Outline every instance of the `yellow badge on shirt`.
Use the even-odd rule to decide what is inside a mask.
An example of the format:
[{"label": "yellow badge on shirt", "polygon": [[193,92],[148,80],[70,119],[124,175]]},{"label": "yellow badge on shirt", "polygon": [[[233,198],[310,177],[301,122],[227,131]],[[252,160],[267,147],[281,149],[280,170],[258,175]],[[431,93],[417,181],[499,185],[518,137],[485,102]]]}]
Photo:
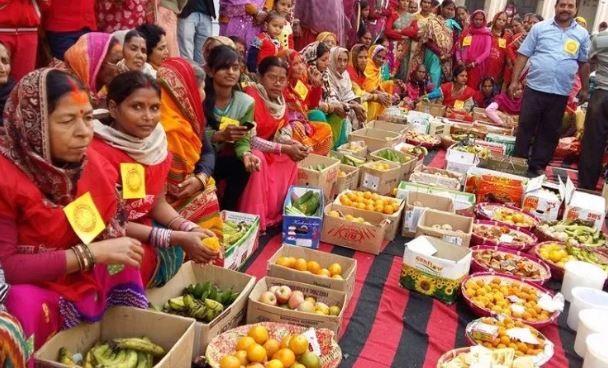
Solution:
[{"label": "yellow badge on shirt", "polygon": [[502,38],[499,38],[498,40],[498,44],[499,48],[506,48],[507,42],[506,44],[506,39]]},{"label": "yellow badge on shirt", "polygon": [[472,36],[469,35],[469,36],[464,37],[462,42],[462,46],[471,46],[472,42]]},{"label": "yellow badge on shirt", "polygon": [[464,101],[459,100],[455,100],[454,105],[454,109],[457,110],[464,110]]},{"label": "yellow badge on shirt", "polygon": [[294,88],[294,90],[302,100],[306,100],[306,99],[308,95],[309,91],[306,85],[299,80],[298,80]]},{"label": "yellow badge on shirt", "polygon": [[579,47],[579,42],[573,39],[569,38],[565,41],[564,46],[564,51],[568,54],[572,55],[576,55],[578,51]]},{"label": "yellow badge on shirt", "polygon": [[93,201],[91,194],[87,192],[76,199],[66,206],[64,208],[64,212],[72,228],[76,234],[84,244],[88,244],[100,234],[106,227],[100,214]]},{"label": "yellow badge on shirt", "polygon": [[122,181],[123,199],[138,199],[145,198],[146,194],[145,187],[145,170],[142,164],[136,163],[121,163],[120,168]]},{"label": "yellow badge on shirt", "polygon": [[229,126],[232,125],[237,126],[241,125],[239,121],[226,116],[222,116],[224,117],[221,117],[220,122],[219,131],[223,131],[224,130]]}]

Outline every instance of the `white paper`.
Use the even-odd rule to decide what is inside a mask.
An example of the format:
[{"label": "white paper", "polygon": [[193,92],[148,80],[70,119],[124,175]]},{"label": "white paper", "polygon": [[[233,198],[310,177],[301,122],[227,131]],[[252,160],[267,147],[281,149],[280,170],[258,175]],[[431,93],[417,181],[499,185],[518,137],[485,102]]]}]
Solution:
[{"label": "white paper", "polygon": [[377,190],[379,186],[380,182],[380,177],[373,175],[370,174],[366,172],[363,177],[362,186],[363,187],[374,190]]},{"label": "white paper", "polygon": [[449,243],[454,245],[461,246],[463,245],[463,239],[460,237],[456,236],[444,235],[443,238],[443,240]]},{"label": "white paper", "polygon": [[539,344],[537,337],[527,328],[511,328],[506,330],[506,334],[512,339],[518,340],[522,342],[535,345]]},{"label": "white paper", "polygon": [[521,305],[517,304],[512,304],[511,307],[511,309],[513,313],[522,314],[526,311],[525,307]]},{"label": "white paper", "polygon": [[308,340],[309,344],[309,349],[312,349],[312,352],[319,356],[321,356],[321,350],[320,345],[316,336],[316,334],[315,329],[311,328],[307,330],[302,334]]},{"label": "white paper", "polygon": [[539,298],[538,303],[537,303],[542,309],[552,313],[558,311],[563,311],[565,301],[564,297],[561,293],[557,293],[553,298],[548,294],[542,293]]},{"label": "white paper", "polygon": [[438,251],[431,243],[427,241],[423,238],[417,238],[412,241],[408,243],[407,247],[412,251],[426,256],[432,256],[438,252]]},{"label": "white paper", "polygon": [[499,239],[499,242],[504,243],[512,243],[514,239],[514,237],[508,234],[502,234]]},{"label": "white paper", "polygon": [[411,232],[415,231],[416,230],[419,219],[423,212],[424,212],[425,208],[419,207],[413,207],[408,213],[407,215],[409,216],[408,221],[408,227]]}]

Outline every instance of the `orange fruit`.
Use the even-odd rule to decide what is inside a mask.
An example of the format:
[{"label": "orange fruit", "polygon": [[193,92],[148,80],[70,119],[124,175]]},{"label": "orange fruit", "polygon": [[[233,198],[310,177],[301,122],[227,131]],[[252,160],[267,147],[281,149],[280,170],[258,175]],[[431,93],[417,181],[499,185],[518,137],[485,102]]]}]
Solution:
[{"label": "orange fruit", "polygon": [[321,268],[320,264],[317,262],[312,260],[307,262],[307,270],[314,274],[318,274]]},{"label": "orange fruit", "polygon": [[344,195],[340,197],[340,201],[342,205],[347,206],[351,206],[352,204],[352,200],[350,199],[345,195]]},{"label": "orange fruit", "polygon": [[391,205],[385,205],[384,210],[383,208],[383,213],[388,215],[392,215],[394,212],[393,206]]},{"label": "orange fruit", "polygon": [[261,325],[257,325],[249,329],[248,334],[248,336],[252,337],[255,341],[256,343],[261,345],[265,343],[269,338],[269,333],[266,327],[265,327]]},{"label": "orange fruit", "polygon": [[333,263],[328,267],[329,273],[330,271],[331,276],[337,275],[341,275],[342,273],[342,268],[340,264],[338,263]]},{"label": "orange fruit", "polygon": [[366,210],[370,211],[374,211],[375,209],[375,207],[373,205],[369,204],[366,206]]},{"label": "orange fruit", "polygon": [[254,344],[247,349],[247,357],[250,362],[264,362],[267,358],[266,351],[263,346],[258,344]]},{"label": "orange fruit", "polygon": [[296,335],[291,338],[289,342],[289,349],[291,349],[295,355],[300,355],[307,351],[308,351],[309,345],[309,343],[305,336],[300,335]]},{"label": "orange fruit", "polygon": [[285,258],[287,258],[287,264],[289,268],[294,268],[296,262],[296,258],[291,256]]},{"label": "orange fruit", "polygon": [[221,358],[220,363],[220,368],[240,368],[241,364],[240,360],[236,357],[231,355],[226,355]]},{"label": "orange fruit", "polygon": [[283,348],[273,355],[272,359],[277,359],[281,361],[285,367],[289,367],[294,364],[295,360],[295,355],[292,350],[291,350],[287,348]]},{"label": "orange fruit", "polygon": [[271,338],[266,341],[263,346],[267,352],[267,356],[273,356],[280,348],[280,343],[278,340]]},{"label": "orange fruit", "polygon": [[363,193],[363,197],[366,199],[371,199],[372,195],[373,194],[369,191],[367,191]]},{"label": "orange fruit", "polygon": [[278,265],[286,267],[290,267],[288,266],[289,264],[288,257],[283,256],[279,256],[281,257],[278,257],[275,263]]},{"label": "orange fruit", "polygon": [[248,336],[243,336],[237,341],[236,350],[247,350],[250,346],[255,344],[255,340],[252,337]]},{"label": "orange fruit", "polygon": [[247,355],[247,351],[245,350],[239,350],[234,353],[234,356],[238,358],[241,364],[242,365],[246,365],[248,362]]},{"label": "orange fruit", "polygon": [[298,258],[295,263],[294,269],[301,271],[306,271],[307,269],[307,263],[305,259],[303,258]]},{"label": "orange fruit", "polygon": [[333,275],[332,278],[334,279],[343,280],[343,277],[341,275],[337,274],[335,275]]},{"label": "orange fruit", "polygon": [[330,271],[328,269],[324,268],[322,269],[318,272],[318,274],[319,276],[328,277],[332,276],[331,275]]},{"label": "orange fruit", "polygon": [[362,210],[366,209],[366,205],[364,203],[360,202],[355,206],[353,206],[359,209],[363,209]]},{"label": "orange fruit", "polygon": [[289,344],[289,342],[292,336],[290,335],[286,335],[281,339],[280,348],[288,348]]},{"label": "orange fruit", "polygon": [[285,367],[281,361],[277,359],[272,359],[268,363],[267,362],[265,367],[268,368],[283,368]]}]

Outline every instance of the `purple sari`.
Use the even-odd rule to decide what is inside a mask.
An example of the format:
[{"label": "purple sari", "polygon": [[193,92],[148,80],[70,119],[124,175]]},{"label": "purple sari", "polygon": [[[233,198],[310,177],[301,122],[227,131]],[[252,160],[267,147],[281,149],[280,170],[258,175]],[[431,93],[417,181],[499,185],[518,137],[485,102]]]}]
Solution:
[{"label": "purple sari", "polygon": [[265,3],[265,0],[221,0],[220,13],[222,17],[228,17],[228,23],[220,23],[220,35],[225,36],[236,36],[244,40],[247,47],[249,47],[255,38],[261,31],[261,27],[254,22],[254,18],[246,13],[245,8],[245,4],[254,4],[261,11]]}]

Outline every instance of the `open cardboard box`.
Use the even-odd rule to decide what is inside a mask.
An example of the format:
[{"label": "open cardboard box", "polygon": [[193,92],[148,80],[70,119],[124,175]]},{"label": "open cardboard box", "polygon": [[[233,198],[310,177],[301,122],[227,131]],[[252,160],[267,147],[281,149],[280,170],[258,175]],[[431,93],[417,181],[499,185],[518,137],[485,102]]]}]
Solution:
[{"label": "open cardboard box", "polygon": [[474,194],[465,192],[455,191],[429,185],[409,182],[402,181],[399,185],[397,192],[396,198],[399,199],[405,200],[408,192],[414,191],[415,192],[421,192],[433,194],[450,198],[454,201],[454,209],[457,214],[473,217],[474,215],[474,206],[476,202],[476,198]]},{"label": "open cardboard box", "polygon": [[[472,235],[473,223],[473,218],[442,211],[427,209],[422,214],[419,219],[416,231],[416,236],[426,235],[438,238],[455,245],[469,248]],[[450,225],[452,229],[437,228],[437,226]]]},{"label": "open cardboard box", "polygon": [[556,221],[558,218],[560,208],[563,201],[559,190],[559,186],[544,181],[545,177],[546,176],[542,175],[536,178],[530,179],[526,185],[525,190],[522,207],[524,211],[534,214],[538,218],[543,221]]},{"label": "open cardboard box", "polygon": [[[380,251],[384,242],[386,230],[390,220],[384,218],[383,214],[361,210],[331,203],[326,206],[321,241],[325,243],[337,245],[377,255]],[[343,216],[351,215],[355,217],[363,218],[367,223],[359,223],[348,220],[342,217],[331,216],[331,211],[338,211]]]},{"label": "open cardboard box", "polygon": [[[222,289],[231,289],[241,292],[235,301],[210,323],[196,322],[196,328],[194,340],[194,348],[192,352],[191,359],[204,355],[205,350],[210,341],[216,336],[227,330],[238,326],[243,320],[247,303],[247,298],[255,283],[255,277],[238,272],[210,265],[197,265],[191,261],[183,264],[177,274],[163,287],[146,290],[146,294],[150,303],[156,305],[162,305],[169,299],[180,296],[185,288],[191,284],[209,281],[215,284]],[[167,315],[162,312],[153,312],[158,314]]]},{"label": "open cardboard box", "polygon": [[[368,150],[367,145],[365,141],[351,141],[348,143],[343,144],[337,148],[337,152],[344,154],[350,155],[365,160],[367,156]],[[352,144],[359,144],[359,148],[357,150]]]},{"label": "open cardboard box", "polygon": [[385,121],[379,120],[369,122],[364,127],[388,131],[396,133],[403,136],[408,129],[407,125],[393,123]]},{"label": "open cardboard box", "polygon": [[433,209],[445,212],[454,213],[454,203],[452,199],[448,197],[421,192],[412,191],[407,193],[406,202],[403,219],[402,235],[406,237],[411,237],[415,236],[418,225],[418,222],[423,212],[428,209]]},{"label": "open cardboard box", "polygon": [[[348,301],[352,295],[355,283],[357,263],[355,259],[345,257],[330,253],[304,248],[283,245],[268,261],[267,268],[267,275],[283,279],[290,280],[345,292]],[[325,268],[334,263],[341,264],[343,280],[324,277],[278,265],[276,262],[279,257],[287,257],[302,258],[308,261],[315,261]]]},{"label": "open cardboard box", "polygon": [[282,231],[283,242],[291,245],[312,248],[318,248],[320,240],[321,229],[323,218],[324,199],[320,194],[320,201],[319,206],[314,215],[309,216],[286,214],[285,209],[292,204],[292,196],[302,197],[308,191],[312,191],[321,194],[321,190],[316,188],[307,188],[292,186],[288,192],[284,204]]},{"label": "open cardboard box", "polygon": [[113,307],[106,311],[101,321],[91,324],[84,323],[70,329],[59,332],[47,341],[39,350],[34,353],[35,367],[69,368],[69,366],[57,362],[59,349],[63,347],[72,353],[80,353],[84,356],[98,341],[106,341],[116,338],[141,337],[145,336],[165,349],[166,355],[153,367],[160,368],[191,367],[192,353],[195,334],[195,320],[167,314],[161,314],[148,310],[126,307]]},{"label": "open cardboard box", "polygon": [[[342,291],[334,290],[304,283],[272,277],[264,277],[258,281],[249,296],[247,311],[247,323],[250,324],[267,321],[294,324],[308,327],[321,328],[326,328],[331,330],[338,334],[341,327],[342,318],[347,305],[346,294]],[[341,309],[340,314],[337,316],[303,312],[266,304],[259,301],[260,297],[273,286],[281,286],[283,285],[290,287],[292,291],[298,290],[302,291],[305,297],[312,296],[319,302],[325,303],[329,306],[338,305]]]},{"label": "open cardboard box", "polygon": [[415,171],[411,174],[409,179],[411,182],[425,184],[457,191],[461,189],[461,187],[464,182],[465,175],[461,173],[428,166],[424,166],[420,167],[417,167]]},{"label": "open cardboard box", "polygon": [[446,156],[446,170],[457,172],[464,174],[466,174],[469,169],[478,165],[480,160],[477,154],[462,151],[455,149],[457,143],[447,149]]},{"label": "open cardboard box", "polygon": [[365,141],[369,151],[375,151],[381,148],[387,147],[391,147],[397,143],[403,140],[403,135],[397,133],[384,130],[377,129],[371,128],[363,128],[352,132],[349,136],[349,142],[356,141]]},{"label": "open cardboard box", "polygon": [[360,167],[360,178],[359,187],[363,190],[368,190],[383,195],[391,194],[393,190],[401,180],[403,172],[401,164],[386,160],[382,160],[382,164],[385,164],[389,166],[388,170],[381,170],[377,169],[378,161],[368,162]]},{"label": "open cardboard box", "polygon": [[456,300],[463,279],[469,272],[473,252],[468,248],[456,246],[436,238],[425,236],[420,236],[407,243],[404,251],[402,272],[399,283],[404,287],[435,298],[445,303],[450,304]]},{"label": "open cardboard box", "polygon": [[430,135],[437,136],[441,136],[445,134],[449,131],[449,127],[448,120],[446,119],[436,117],[436,118],[430,120],[429,125],[429,129],[428,134]]},{"label": "open cardboard box", "polygon": [[433,115],[429,114],[429,113],[410,110],[407,115],[407,119],[412,131],[423,134],[428,134],[429,126],[430,122],[433,118]]},{"label": "open cardboard box", "polygon": [[360,171],[358,167],[350,166],[351,165],[340,164],[339,168],[340,172],[344,173],[343,177],[339,172],[337,183],[337,187],[336,194],[340,193],[346,190],[352,190],[357,189],[359,183]]},{"label": "open cardboard box", "polygon": [[559,188],[561,197],[564,198],[565,208],[563,218],[573,220],[579,219],[588,222],[593,223],[594,228],[601,231],[606,211],[606,202],[603,196],[589,193],[577,190],[568,176],[565,185],[559,177]]},{"label": "open cardboard box", "polygon": [[[319,188],[322,190],[325,201],[329,201],[335,194],[335,187],[338,175],[340,160],[333,158],[310,153],[306,158],[298,163],[298,172],[297,185],[302,187]],[[320,165],[324,168],[319,171],[312,168]]]},{"label": "open cardboard box", "polygon": [[259,216],[250,214],[228,211],[225,210],[220,213],[224,222],[230,221],[238,224],[242,222],[251,226],[248,231],[235,243],[230,246],[225,243],[225,248],[224,267],[233,270],[238,270],[246,261],[257,247],[258,242],[259,220]]},{"label": "open cardboard box", "polygon": [[437,103],[433,103],[426,101],[421,101],[416,104],[415,111],[426,113],[436,117],[441,117],[445,116],[446,108],[446,106]]},{"label": "open cardboard box", "polygon": [[[393,161],[400,164],[402,173],[399,181],[404,180],[408,180],[411,174],[415,169],[418,163],[418,159],[415,156],[401,152],[401,151],[394,148],[382,148],[384,149],[377,150],[369,154],[369,159],[375,161],[391,161],[381,156],[385,151],[389,151],[393,153],[397,158],[398,156],[401,162]],[[392,187],[396,187],[398,183],[397,183]]]}]

